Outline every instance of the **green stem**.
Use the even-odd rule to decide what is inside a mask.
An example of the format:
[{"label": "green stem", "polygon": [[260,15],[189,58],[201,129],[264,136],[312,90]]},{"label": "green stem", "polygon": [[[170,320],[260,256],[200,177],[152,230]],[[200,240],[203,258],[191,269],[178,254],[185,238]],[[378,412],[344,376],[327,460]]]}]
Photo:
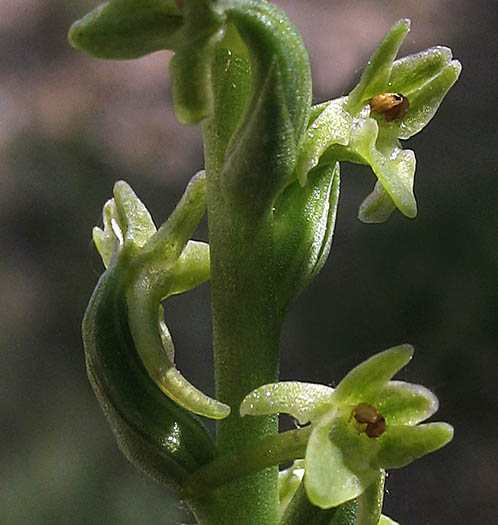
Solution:
[{"label": "green stem", "polygon": [[[208,214],[211,261],[211,279],[216,395],[219,400],[230,405],[232,411],[229,417],[217,423],[217,443],[220,455],[236,452],[265,437],[278,434],[278,421],[276,416],[240,418],[239,407],[242,400],[252,389],[278,379],[279,342],[282,320],[278,312],[274,282],[274,272],[271,266],[273,258],[272,210],[250,212],[250,206],[241,210],[225,199],[221,175],[227,144],[234,130],[227,122],[237,123],[246,102],[250,84],[249,64],[246,58],[236,59],[225,51],[218,59],[218,67],[214,67],[214,84],[233,91],[229,106],[225,104],[226,98],[223,93],[215,94],[215,115],[203,126],[206,162]],[[262,523],[272,525],[278,524],[278,467],[274,466],[246,476],[225,485],[200,505],[192,505],[201,523],[221,525]],[[226,118],[227,111],[233,113],[233,119],[218,118],[219,114]],[[237,83],[238,90],[231,89],[231,82]],[[222,79],[216,84],[217,72]]]},{"label": "green stem", "polygon": [[[278,314],[273,282],[273,273],[268,266],[272,258],[271,215],[252,217],[238,213],[223,202],[217,173],[208,170],[208,204],[211,258],[211,279],[216,390],[217,399],[231,406],[231,415],[217,424],[217,443],[220,454],[227,454],[244,448],[263,437],[278,434],[278,422],[276,416],[241,418],[239,414],[240,403],[249,392],[262,384],[276,381],[278,377],[278,362],[281,319]],[[278,467],[270,467],[262,471],[246,476],[220,488],[216,495],[214,523],[218,525],[264,523],[270,525],[277,523],[277,491]]]}]

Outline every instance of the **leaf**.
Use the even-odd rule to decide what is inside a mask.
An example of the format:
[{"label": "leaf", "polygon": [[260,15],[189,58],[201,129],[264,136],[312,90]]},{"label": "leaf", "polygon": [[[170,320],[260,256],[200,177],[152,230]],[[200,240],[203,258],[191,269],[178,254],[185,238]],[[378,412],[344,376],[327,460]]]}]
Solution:
[{"label": "leaf", "polygon": [[334,230],[338,203],[340,183],[338,163],[317,167],[310,175],[304,188],[296,181],[288,186],[280,196],[275,204],[274,221],[274,235],[275,279],[280,310],[285,311],[293,302],[299,293],[319,272],[325,263],[330,251]]}]

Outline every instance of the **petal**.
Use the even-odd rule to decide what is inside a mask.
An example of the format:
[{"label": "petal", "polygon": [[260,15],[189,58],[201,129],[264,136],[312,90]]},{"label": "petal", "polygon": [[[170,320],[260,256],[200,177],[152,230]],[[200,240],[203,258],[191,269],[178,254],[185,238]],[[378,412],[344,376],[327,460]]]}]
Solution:
[{"label": "petal", "polygon": [[407,217],[412,218],[416,216],[417,211],[417,207],[412,188],[413,179],[407,177],[402,163],[398,164],[390,157],[386,157],[382,152],[378,150],[376,145],[379,133],[379,129],[378,124],[375,119],[369,118],[357,121],[352,134],[350,148],[356,151],[363,156],[372,169],[382,185],[393,201],[398,209]]},{"label": "petal", "polygon": [[385,222],[396,208],[395,204],[380,182],[377,181],[372,192],[364,200],[360,206],[358,214],[359,220],[365,223],[377,224]]},{"label": "petal", "polygon": [[333,389],[325,385],[299,382],[290,382],[281,382],[264,385],[250,392],[241,403],[240,412],[241,416],[250,415],[254,416],[281,413],[288,413],[298,420],[301,425],[315,419],[330,409],[331,396]]},{"label": "petal", "polygon": [[381,42],[368,62],[364,70],[359,83],[351,92],[348,99],[348,106],[351,112],[357,112],[365,101],[376,95],[385,91],[390,77],[394,59],[402,43],[406,37],[410,29],[410,20],[404,19],[394,24]]},{"label": "petal", "polygon": [[324,109],[320,108],[321,112],[308,127],[304,140],[300,146],[295,169],[297,178],[303,187],[306,183],[307,175],[313,168],[317,166],[323,153],[333,144],[347,145],[350,137],[352,122],[352,118],[346,107],[347,98],[343,97],[326,103]]},{"label": "petal", "polygon": [[363,362],[354,368],[344,377],[335,390],[333,396],[333,402],[342,403],[353,403],[357,404],[363,401],[368,401],[372,402],[384,388],[387,382],[402,368],[410,361],[413,355],[413,346],[405,344],[384,351],[377,354]]},{"label": "petal", "polygon": [[133,59],[163,49],[174,49],[177,43],[178,34],[183,25],[183,16],[175,0],[113,0],[99,6],[84,17],[72,25],[69,32],[69,40],[72,46],[96,57],[111,59]]},{"label": "petal", "polygon": [[118,251],[120,243],[123,239],[123,233],[117,221],[117,213],[114,199],[109,199],[105,204],[103,208],[103,222],[104,228],[94,227],[92,233],[92,238],[97,249],[102,258],[104,265],[106,268],[110,265],[113,255]]},{"label": "petal", "polygon": [[442,447],[451,441],[453,437],[453,427],[448,424],[439,422],[410,427],[412,426],[391,426],[379,440],[380,447],[375,461],[378,466],[385,469],[396,468],[401,468],[409,464],[415,460]]},{"label": "petal", "polygon": [[387,425],[408,425],[413,426],[427,419],[435,413],[438,409],[439,404],[438,399],[433,393],[423,386],[399,381],[389,381],[377,398],[375,405],[377,409],[382,415],[386,419]]},{"label": "petal", "polygon": [[210,257],[209,246],[207,243],[195,241],[188,241],[180,256],[175,263],[171,271],[171,276],[172,286],[168,294],[168,296],[185,292],[194,288],[207,281],[210,277]]},{"label": "petal", "polygon": [[352,425],[348,425],[346,417],[338,416],[336,410],[332,410],[315,424],[308,442],[305,459],[306,473],[304,480],[307,493],[310,500],[314,505],[324,509],[335,507],[360,495],[378,476],[379,470],[370,466],[370,458],[376,451],[377,444],[364,436],[358,436]]},{"label": "petal", "polygon": [[[360,207],[358,216],[361,221],[367,223],[381,223],[386,221],[392,213],[396,207],[394,202],[379,180],[376,184],[372,193],[366,197]],[[416,162],[414,152],[410,150],[402,150],[396,147],[397,153],[392,161],[392,166],[397,172],[399,179],[403,181],[404,186],[410,188],[413,192],[413,185]]]},{"label": "petal", "polygon": [[452,57],[452,53],[449,48],[441,46],[437,46],[395,61],[392,68],[391,76],[388,83],[388,92],[400,92],[407,97],[413,92],[428,82],[442,71],[450,61]]},{"label": "petal", "polygon": [[457,60],[453,60],[435,77],[415,91],[409,95],[409,100],[410,106],[408,112],[401,122],[400,129],[399,138],[403,139],[407,139],[420,131],[432,119],[443,99],[447,93],[459,77],[461,70],[461,64]]},{"label": "petal", "polygon": [[170,272],[171,266],[181,255],[188,241],[196,229],[206,210],[206,182],[205,171],[202,170],[195,174],[189,182],[185,191],[169,218],[150,239],[144,247],[141,254],[145,258],[150,258],[149,263],[165,268]]},{"label": "petal", "polygon": [[156,231],[156,227],[148,210],[129,185],[124,181],[118,181],[115,185],[113,191],[119,225],[124,235],[124,243],[141,248]]}]

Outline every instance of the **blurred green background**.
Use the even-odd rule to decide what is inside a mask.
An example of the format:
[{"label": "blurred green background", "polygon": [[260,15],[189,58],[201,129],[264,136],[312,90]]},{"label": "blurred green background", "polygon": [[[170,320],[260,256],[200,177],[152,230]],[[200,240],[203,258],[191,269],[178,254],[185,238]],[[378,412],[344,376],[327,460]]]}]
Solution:
[{"label": "blurred green background", "polygon": [[[168,71],[170,53],[162,52],[131,62],[104,62],[86,57],[70,48],[65,38],[69,24],[99,3],[95,1],[0,0],[0,345],[0,411],[0,523],[139,523],[192,524],[194,520],[172,494],[136,472],[119,452],[86,378],[80,331],[81,316],[102,268],[90,241],[91,228],[100,221],[101,208],[117,179],[126,179],[148,206],[159,224],[167,217],[191,175],[203,165],[199,129],[181,127],[173,118]],[[374,185],[374,177],[366,168],[344,165],[337,230],[330,259],[316,281],[306,290],[289,315],[282,343],[282,377],[335,384],[354,365],[375,352],[406,341],[416,345],[415,360],[400,374],[402,379],[427,385],[438,395],[442,406],[436,418],[455,425],[455,440],[444,449],[388,476],[385,512],[404,524],[495,524],[498,518],[498,166],[498,10],[496,0],[379,1],[278,0],[302,32],[311,55],[315,102],[345,94],[354,84],[369,54],[392,23],[402,17],[412,18],[412,31],[402,49],[402,56],[437,44],[448,45],[464,66],[463,75],[428,128],[405,145],[417,152],[416,192],[420,212],[413,222],[397,215],[384,225],[363,225],[356,220],[357,207]],[[177,347],[179,368],[200,388],[213,392],[208,284],[191,293],[168,302],[167,316]]]}]

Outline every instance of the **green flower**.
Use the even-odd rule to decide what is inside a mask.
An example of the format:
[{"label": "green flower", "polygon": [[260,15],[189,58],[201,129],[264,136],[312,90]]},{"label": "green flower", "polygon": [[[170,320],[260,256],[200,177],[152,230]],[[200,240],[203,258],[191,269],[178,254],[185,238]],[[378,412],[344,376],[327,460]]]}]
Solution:
[{"label": "green flower", "polygon": [[[116,286],[114,302],[125,304],[126,329],[132,335],[134,352],[158,388],[177,404],[195,413],[217,419],[226,417],[230,410],[228,406],[213,399],[200,392],[184,378],[174,365],[174,345],[165,321],[161,301],[169,297],[192,289],[209,279],[210,269],[209,246],[205,243],[189,239],[205,211],[206,182],[204,172],[199,172],[191,180],[183,197],[167,221],[157,230],[150,213],[126,182],[120,181],[115,184],[114,197],[105,204],[103,212],[104,228],[94,227],[93,239],[107,269],[107,274],[117,275],[124,286]],[[91,325],[88,332],[94,337]]]},{"label": "green flower", "polygon": [[[408,218],[416,217],[417,207],[413,191],[413,183],[415,168],[415,156],[412,150],[402,150],[399,140],[405,140],[417,133],[431,120],[445,95],[456,81],[461,71],[461,64],[452,58],[451,50],[440,46],[394,61],[397,53],[410,28],[409,20],[400,20],[388,32],[368,62],[359,82],[349,95],[314,107],[311,113],[307,135],[300,148],[296,170],[296,175],[303,184],[310,170],[317,165],[343,160],[368,165],[373,169],[378,181],[373,191],[362,204],[359,213],[360,220],[373,223],[385,221],[396,207]],[[370,105],[372,98],[385,94],[396,95],[407,109],[396,116],[377,112]]]},{"label": "green flower", "polygon": [[363,504],[370,508],[364,514],[379,520],[382,503],[383,479],[384,469],[404,467],[416,459],[442,447],[452,439],[454,429],[446,423],[419,424],[437,411],[439,401],[430,391],[419,385],[390,380],[410,360],[414,351],[410,345],[401,345],[375,355],[349,372],[335,389],[324,385],[295,382],[284,382],[265,385],[251,392],[240,405],[241,415],[263,415],[282,412],[290,414],[303,424],[311,421],[312,429],[306,449],[304,482],[310,502],[322,508],[332,508],[359,496],[359,512]]}]

